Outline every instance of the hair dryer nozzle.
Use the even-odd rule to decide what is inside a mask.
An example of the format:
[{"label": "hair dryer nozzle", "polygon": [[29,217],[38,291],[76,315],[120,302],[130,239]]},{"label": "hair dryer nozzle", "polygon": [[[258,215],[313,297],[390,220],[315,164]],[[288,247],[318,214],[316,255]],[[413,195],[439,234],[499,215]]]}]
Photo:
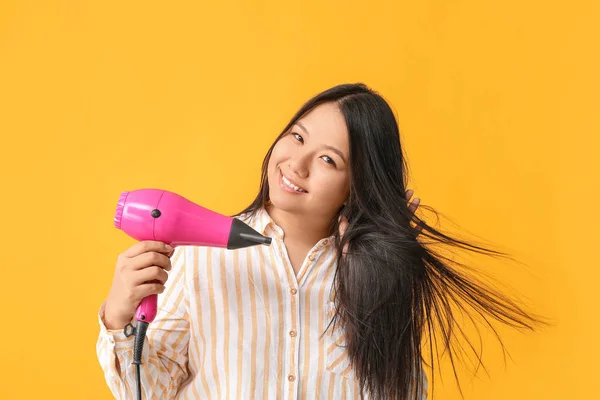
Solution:
[{"label": "hair dryer nozzle", "polygon": [[270,245],[272,240],[271,238],[262,235],[243,222],[233,217],[233,220],[227,245],[227,249],[237,249],[261,244]]},{"label": "hair dryer nozzle", "polygon": [[258,234],[254,234],[240,233],[239,236],[244,239],[255,243],[262,244],[270,245],[272,240],[271,238]]}]

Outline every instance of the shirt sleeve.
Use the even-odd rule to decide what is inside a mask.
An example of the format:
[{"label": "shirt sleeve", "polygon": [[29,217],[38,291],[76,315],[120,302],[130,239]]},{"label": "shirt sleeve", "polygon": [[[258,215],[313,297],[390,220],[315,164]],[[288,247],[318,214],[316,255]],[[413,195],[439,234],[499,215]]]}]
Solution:
[{"label": "shirt sleeve", "polygon": [[[188,368],[189,322],[189,303],[185,280],[185,247],[177,247],[172,257],[172,269],[169,273],[165,292],[158,295],[158,308],[155,320],[149,324],[142,354],[141,377],[142,392],[145,399],[166,398],[174,398],[182,382],[186,380],[189,374]],[[104,373],[106,383],[116,399],[131,399],[136,398],[137,389],[136,370],[133,364],[133,352],[134,336],[127,338],[122,330],[109,330],[104,324],[104,313],[106,300],[101,305],[98,317],[100,331],[96,347],[97,356]]]}]

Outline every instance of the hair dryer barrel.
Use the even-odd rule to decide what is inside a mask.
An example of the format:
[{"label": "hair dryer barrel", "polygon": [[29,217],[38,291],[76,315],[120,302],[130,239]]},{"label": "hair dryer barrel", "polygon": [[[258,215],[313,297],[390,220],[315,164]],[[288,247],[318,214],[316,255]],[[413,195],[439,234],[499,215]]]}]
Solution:
[{"label": "hair dryer barrel", "polygon": [[[207,246],[234,249],[263,244],[270,245],[272,239],[262,235],[240,220],[217,213],[196,204],[179,195],[165,190],[155,189],[140,189],[122,193],[118,201],[114,222],[115,227],[123,231],[130,236],[138,240],[152,240],[164,242],[174,247],[186,245]],[[157,308],[157,295],[152,295],[143,299],[136,312],[136,320],[150,322],[155,319]]]},{"label": "hair dryer barrel", "polygon": [[165,242],[173,246],[191,245],[219,247],[231,249],[247,247],[259,244],[271,244],[271,238],[262,235],[238,219],[219,214],[194,203],[179,195],[165,190],[153,189],[141,189],[122,193],[119,199],[114,220],[115,226],[137,240],[153,240]]}]

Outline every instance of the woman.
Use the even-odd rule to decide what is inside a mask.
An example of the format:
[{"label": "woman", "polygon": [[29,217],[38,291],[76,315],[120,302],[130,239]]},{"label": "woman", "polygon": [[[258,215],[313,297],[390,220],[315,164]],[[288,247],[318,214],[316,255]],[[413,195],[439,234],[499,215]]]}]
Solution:
[{"label": "woman", "polygon": [[407,170],[394,114],[384,99],[361,83],[330,88],[307,102],[296,114],[275,141],[264,159],[259,193],[254,202],[235,216],[274,241],[270,247],[260,246],[232,251],[205,247],[181,247],[174,250],[159,242],[139,242],[120,255],[110,293],[100,312],[101,331],[96,350],[108,384],[116,398],[132,398],[135,390],[135,375],[131,367],[133,338],[125,338],[122,328],[131,321],[140,300],[148,294],[165,292],[159,297],[159,312],[148,332],[144,350],[142,385],[147,398],[323,399],[364,397],[378,399],[422,399],[427,397],[427,380],[422,367],[422,345],[428,337],[430,343],[439,343],[454,357],[454,305],[517,327],[531,327],[536,320],[506,298],[477,282],[424,244],[427,240],[486,254],[501,254],[447,236],[431,227],[414,214],[418,201],[407,204],[413,193],[406,190]]}]

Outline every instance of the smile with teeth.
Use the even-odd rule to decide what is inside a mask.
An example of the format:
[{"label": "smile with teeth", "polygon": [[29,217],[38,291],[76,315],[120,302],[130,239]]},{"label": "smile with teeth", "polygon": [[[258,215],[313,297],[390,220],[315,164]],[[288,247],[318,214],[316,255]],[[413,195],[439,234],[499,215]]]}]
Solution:
[{"label": "smile with teeth", "polygon": [[307,193],[307,191],[295,185],[290,181],[282,174],[281,173],[282,178],[282,182],[288,187],[298,192],[303,193]]}]

